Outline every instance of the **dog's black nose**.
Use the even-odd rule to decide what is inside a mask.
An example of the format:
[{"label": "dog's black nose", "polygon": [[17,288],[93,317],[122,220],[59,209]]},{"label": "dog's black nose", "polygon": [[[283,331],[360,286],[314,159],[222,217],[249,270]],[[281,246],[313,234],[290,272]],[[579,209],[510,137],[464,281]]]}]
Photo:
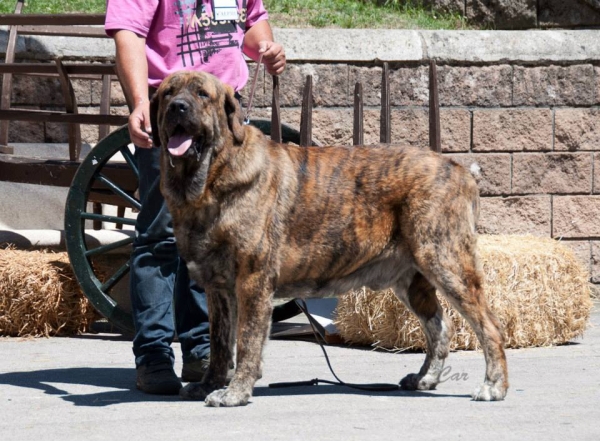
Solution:
[{"label": "dog's black nose", "polygon": [[169,106],[169,110],[176,113],[178,112],[182,113],[187,112],[189,108],[189,104],[184,100],[179,99],[171,102]]}]

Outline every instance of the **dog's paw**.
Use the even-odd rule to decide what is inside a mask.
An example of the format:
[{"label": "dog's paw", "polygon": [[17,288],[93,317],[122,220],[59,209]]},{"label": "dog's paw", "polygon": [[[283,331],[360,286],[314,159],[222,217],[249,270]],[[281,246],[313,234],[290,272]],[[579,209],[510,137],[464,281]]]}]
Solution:
[{"label": "dog's paw", "polygon": [[181,389],[179,393],[180,397],[187,400],[191,400],[200,401],[205,399],[209,394],[215,390],[215,388],[210,388],[206,383],[195,382],[197,383],[190,383]]},{"label": "dog's paw", "polygon": [[507,391],[505,387],[501,387],[498,383],[492,384],[486,382],[484,383],[476,389],[472,396],[474,401],[500,401],[504,399],[506,395]]},{"label": "dog's paw", "polygon": [[419,390],[433,390],[437,385],[438,381],[435,379],[427,375],[423,376],[419,374],[413,373],[407,375],[399,382],[401,389],[406,390],[412,391]]},{"label": "dog's paw", "polygon": [[229,389],[221,389],[213,392],[207,396],[205,401],[206,405],[213,407],[229,407],[242,406],[247,404],[251,394],[241,392],[237,392],[233,390]]}]

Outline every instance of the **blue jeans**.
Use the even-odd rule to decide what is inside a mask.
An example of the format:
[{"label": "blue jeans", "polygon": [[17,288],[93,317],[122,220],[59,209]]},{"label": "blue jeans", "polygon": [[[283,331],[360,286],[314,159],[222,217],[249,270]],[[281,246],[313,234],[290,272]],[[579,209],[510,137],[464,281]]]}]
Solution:
[{"label": "blue jeans", "polygon": [[174,353],[171,346],[176,332],[181,345],[184,364],[205,357],[209,352],[209,328],[206,296],[203,290],[190,281],[185,262],[179,257],[176,246],[171,217],[159,187],[160,175],[159,168],[160,148],[147,149],[136,148],[135,157],[140,173],[140,183],[139,190],[142,207],[137,218],[136,233],[131,258],[130,291],[135,330],[133,344],[136,366],[142,365],[161,360],[174,362]]}]

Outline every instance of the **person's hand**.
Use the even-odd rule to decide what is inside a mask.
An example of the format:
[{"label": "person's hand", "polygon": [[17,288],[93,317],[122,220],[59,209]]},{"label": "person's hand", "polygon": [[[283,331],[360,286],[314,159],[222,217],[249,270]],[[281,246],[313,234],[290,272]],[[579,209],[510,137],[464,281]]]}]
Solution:
[{"label": "person's hand", "polygon": [[149,100],[144,100],[137,103],[133,111],[130,115],[128,122],[128,127],[132,144],[142,148],[153,148],[153,142],[151,136],[151,127],[149,113]]},{"label": "person's hand", "polygon": [[263,57],[263,61],[269,74],[274,75],[279,75],[284,71],[286,63],[285,50],[284,52],[283,46],[275,42],[263,40],[259,42],[259,52]]}]

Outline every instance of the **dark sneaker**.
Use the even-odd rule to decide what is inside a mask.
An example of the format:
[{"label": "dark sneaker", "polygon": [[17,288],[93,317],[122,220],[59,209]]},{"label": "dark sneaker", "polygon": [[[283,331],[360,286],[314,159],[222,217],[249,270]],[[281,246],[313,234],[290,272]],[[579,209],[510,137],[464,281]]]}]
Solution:
[{"label": "dark sneaker", "polygon": [[172,366],[171,362],[167,361],[160,361],[137,367],[137,378],[136,385],[138,389],[147,394],[166,395],[177,395],[182,387],[182,385],[175,373]]},{"label": "dark sneaker", "polygon": [[[204,375],[208,369],[210,362],[210,355],[201,359],[186,363],[183,364],[182,375],[181,377],[183,382],[199,382],[203,380]],[[226,380],[228,384],[231,380],[235,372],[234,366],[231,365],[227,373]]]}]

